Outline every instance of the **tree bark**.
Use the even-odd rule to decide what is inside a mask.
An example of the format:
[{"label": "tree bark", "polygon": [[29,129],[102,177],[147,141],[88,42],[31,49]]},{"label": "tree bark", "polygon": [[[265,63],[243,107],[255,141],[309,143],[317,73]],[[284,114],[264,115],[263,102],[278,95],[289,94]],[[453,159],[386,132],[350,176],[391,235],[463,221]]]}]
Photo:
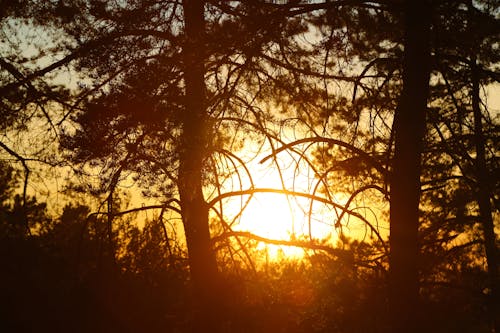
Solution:
[{"label": "tree bark", "polygon": [[193,332],[216,332],[219,305],[218,300],[218,273],[215,255],[210,240],[208,209],[203,193],[203,169],[205,157],[208,147],[208,116],[206,108],[204,54],[204,1],[194,0],[184,0],[183,4],[185,25],[185,46],[183,51],[185,96],[185,108],[182,118],[182,130],[179,155],[180,160],[179,165],[178,184],[181,206],[182,218],[185,232],[193,291],[193,298],[195,309],[195,314]]},{"label": "tree bark", "polygon": [[430,21],[430,1],[406,0],[404,7],[404,26],[405,32],[403,70],[403,88],[394,121],[395,143],[395,149],[390,187],[390,234],[389,317],[392,332],[418,332],[419,316],[418,298],[419,293],[418,272],[418,237],[421,161],[425,128],[425,115],[429,90],[430,62],[430,47],[429,43]]},{"label": "tree bark", "polygon": [[498,265],[496,241],[490,198],[491,191],[488,184],[488,171],[486,161],[485,140],[483,130],[480,103],[479,69],[474,59],[472,65],[472,104],[474,121],[475,141],[476,156],[475,163],[477,178],[477,201],[480,213],[480,219],[482,226],[484,237],[484,241],[487,264],[490,289],[490,293],[488,297],[488,306],[491,317],[492,325],[494,328],[495,332],[500,332],[499,309],[497,302],[499,296],[498,291]]}]

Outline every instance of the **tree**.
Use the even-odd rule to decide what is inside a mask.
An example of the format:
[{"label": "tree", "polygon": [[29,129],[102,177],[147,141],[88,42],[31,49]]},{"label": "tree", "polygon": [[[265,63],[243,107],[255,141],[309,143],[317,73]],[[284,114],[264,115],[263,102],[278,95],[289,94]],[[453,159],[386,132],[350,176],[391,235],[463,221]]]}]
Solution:
[{"label": "tree", "polygon": [[[495,6],[488,1],[474,3],[444,2],[440,10],[441,14],[445,11],[452,12],[453,16],[434,30],[436,69],[439,73],[439,81],[433,84],[433,88],[429,122],[435,136],[434,140],[445,154],[447,158],[434,158],[431,168],[441,163],[448,166],[438,166],[446,176],[439,180],[434,176],[435,186],[446,186],[451,200],[452,207],[457,207],[457,211],[444,218],[454,223],[455,231],[472,230],[479,224],[482,230],[486,259],[488,263],[489,285],[493,296],[498,274],[497,253],[493,219],[492,203],[498,192],[498,179],[493,174],[497,164],[494,143],[498,134],[496,119],[480,96],[480,85],[486,86],[493,82],[498,82],[498,74],[496,68],[499,60],[493,41],[497,33],[497,19],[495,15]],[[489,306],[491,319],[494,323],[495,303],[490,301]],[[477,239],[471,239],[471,244],[477,243]],[[484,186],[486,176],[488,185]],[[427,190],[433,190],[430,185]],[[450,227],[443,224],[445,229]],[[464,35],[468,38],[458,37]]]},{"label": "tree", "polygon": [[[359,77],[355,79],[354,94],[363,88],[365,94],[358,105],[362,108],[370,107],[376,110],[375,119],[387,108],[397,107],[394,111],[394,122],[386,142],[387,152],[378,156],[387,156],[388,165],[391,172],[389,181],[391,208],[391,262],[390,299],[392,311],[393,329],[400,331],[418,323],[419,259],[420,246],[418,232],[422,222],[419,218],[421,155],[424,150],[424,132],[427,121],[427,100],[431,70],[436,62],[443,66],[438,51],[451,50],[453,61],[448,51],[445,65],[458,66],[455,61],[459,58],[468,63],[472,62],[455,55],[471,48],[456,33],[464,29],[463,18],[460,13],[464,7],[477,12],[470,3],[462,3],[442,1],[431,3],[427,9],[411,2],[405,2],[402,7],[390,6],[383,8],[370,4],[372,10],[362,15],[362,3],[353,4],[347,9],[325,4],[310,5],[313,11],[323,7],[338,15],[341,9],[346,17],[359,15],[361,24],[377,22],[375,17],[384,17],[384,12],[392,17],[383,23],[394,27],[393,32],[383,35],[387,30],[383,28],[374,33],[366,32],[366,25],[361,28],[352,22],[336,22],[330,18],[332,28],[330,38],[338,32],[342,37],[342,27],[350,28],[353,35],[358,32],[361,37],[346,37],[345,49],[350,51],[349,57],[360,53],[359,57],[368,63]],[[483,20],[487,22],[483,33],[476,31],[472,40],[477,41],[479,35],[484,36],[480,43],[482,49],[492,46],[488,32],[492,17],[484,13]],[[361,83],[369,72],[375,72],[375,77],[383,80],[381,84],[376,81],[372,87]],[[354,157],[344,167],[348,173],[366,162],[356,164]],[[494,59],[493,53],[481,53],[489,67]],[[401,55],[403,60],[400,79],[394,73]],[[394,80],[396,88],[401,82],[403,88],[390,90],[387,83]],[[478,6],[485,11],[491,10],[491,4],[486,2]],[[365,151],[373,150],[380,143],[373,140]],[[481,135],[476,134],[476,152],[482,152],[484,145],[477,146],[478,139]],[[464,82],[456,81],[452,89],[462,89]],[[494,248],[495,238],[490,232],[489,248]],[[484,166],[476,176],[490,174]],[[351,115],[351,119],[359,122],[360,115]],[[400,95],[398,100],[385,96],[395,94]],[[431,47],[438,55],[431,60]],[[489,200],[483,200],[483,207],[490,206]],[[446,21],[458,8],[458,15]],[[308,5],[298,5],[303,10],[307,10]],[[482,216],[492,216],[484,209]],[[380,54],[390,54],[388,58],[381,58]],[[447,29],[446,37],[438,35]],[[485,70],[491,76],[496,76],[491,70]],[[475,122],[478,132],[481,122]],[[475,26],[469,19],[467,26]],[[336,141],[336,145],[348,145]],[[431,39],[430,30],[431,24],[433,34]],[[432,181],[439,181],[431,175]],[[325,79],[333,77],[325,74]],[[394,143],[394,156],[391,148]],[[405,47],[402,51],[397,47]]]},{"label": "tree", "polygon": [[[255,60],[255,51],[275,38],[273,30],[283,17],[258,5],[235,4],[243,16],[233,15],[226,4],[197,1],[133,1],[118,3],[88,0],[71,3],[64,1],[53,3],[32,2],[28,16],[35,23],[54,30],[62,36],[54,51],[64,54],[48,65],[4,86],[2,91],[12,91],[35,80],[43,81],[44,75],[61,66],[69,66],[80,82],[61,102],[65,111],[59,122],[62,127],[61,146],[69,161],[82,167],[75,172],[79,176],[87,176],[100,167],[97,185],[83,184],[87,191],[100,196],[107,215],[108,244],[114,257],[113,231],[116,214],[114,198],[121,182],[131,178],[149,197],[161,201],[151,209],[172,210],[182,216],[189,257],[195,302],[199,303],[200,320],[194,321],[195,325],[219,326],[220,287],[217,276],[217,266],[209,232],[209,209],[205,191],[211,177],[207,171],[209,158],[216,151],[232,156],[219,147],[228,141],[222,128],[236,128],[226,124],[242,118],[241,114],[248,113],[256,120],[259,116],[254,112],[251,100],[258,96],[263,83],[252,86],[258,80],[271,81],[272,77],[265,72],[266,66]],[[255,26],[251,10],[260,9],[254,15],[266,15],[274,20],[264,26]],[[247,30],[256,33],[244,35]]]},{"label": "tree", "polygon": [[430,53],[430,42],[431,8],[429,2],[405,1],[404,6],[404,27],[403,88],[394,120],[395,148],[390,185],[391,201],[391,210],[390,217],[391,221],[390,240],[391,249],[390,262],[389,300],[390,304],[392,331],[396,332],[407,331],[418,332],[419,317],[418,296],[419,292],[418,273],[416,264],[418,256],[418,239],[421,161],[421,155],[423,148],[423,143],[431,64]]},{"label": "tree", "polygon": [[187,0],[183,3],[185,22],[185,33],[186,43],[183,49],[184,78],[185,90],[185,109],[181,117],[181,128],[182,132],[180,140],[178,183],[180,204],[189,256],[191,274],[193,281],[195,297],[200,300],[203,322],[197,330],[204,328],[217,332],[217,325],[220,325],[220,302],[219,297],[221,290],[220,282],[217,276],[217,265],[214,252],[210,242],[209,219],[208,209],[203,192],[203,163],[212,130],[208,126],[208,119],[205,82],[205,60],[204,51],[205,45],[204,2]]}]

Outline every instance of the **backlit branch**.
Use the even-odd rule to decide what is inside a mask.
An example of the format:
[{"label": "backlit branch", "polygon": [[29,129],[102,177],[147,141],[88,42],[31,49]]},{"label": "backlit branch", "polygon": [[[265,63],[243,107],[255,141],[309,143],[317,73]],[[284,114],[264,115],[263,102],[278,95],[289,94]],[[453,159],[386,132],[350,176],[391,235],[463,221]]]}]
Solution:
[{"label": "backlit branch", "polygon": [[[163,209],[161,210],[167,209],[175,212],[179,214],[181,214],[181,209],[170,204],[175,203],[180,206],[180,203],[178,199],[173,198],[168,200],[163,204],[143,206],[130,209],[118,212],[112,213],[115,217],[143,211],[157,209]],[[94,212],[90,214],[89,214],[87,218],[88,219],[95,216],[103,215],[107,215],[109,213],[105,212]]]},{"label": "backlit branch", "polygon": [[90,41],[76,48],[63,58],[39,70],[34,72],[15,82],[6,85],[0,88],[0,95],[3,95],[18,88],[19,87],[47,74],[72,62],[72,61],[84,56],[91,52],[96,48],[107,44],[119,38],[133,36],[144,36],[142,37],[152,36],[173,42],[176,38],[168,32],[153,30],[145,30],[135,29],[137,30],[119,31],[112,32],[108,35],[98,39]]},{"label": "backlit branch", "polygon": [[243,237],[273,245],[291,246],[306,249],[323,251],[336,256],[340,258],[350,259],[350,261],[353,261],[353,254],[351,251],[338,249],[325,245],[315,243],[310,241],[290,240],[279,240],[262,237],[254,234],[250,232],[242,231],[230,231],[217,236],[212,238],[212,242],[216,243],[224,240],[231,237]]},{"label": "backlit branch", "polygon": [[336,139],[320,137],[315,137],[311,138],[306,138],[300,139],[290,143],[284,145],[276,150],[274,153],[267,156],[259,162],[264,164],[268,159],[272,158],[279,153],[298,145],[305,143],[313,142],[320,143],[328,143],[340,146],[349,150],[357,155],[361,158],[367,163],[378,171],[385,176],[389,173],[387,169],[379,162],[370,155],[364,151],[352,145],[342,141]]},{"label": "backlit branch", "polygon": [[[377,185],[371,184],[372,185],[367,185],[360,188],[353,192],[349,198],[345,205],[347,209],[351,203],[355,198],[357,195],[365,191],[370,189],[374,189],[378,191],[384,195],[388,199],[389,195],[388,191],[381,187]],[[342,212],[339,217],[339,223],[343,216],[344,216],[346,211],[342,211]]]},{"label": "backlit branch", "polygon": [[386,253],[388,253],[388,249],[382,237],[376,228],[362,215],[349,209],[344,206],[322,197],[307,193],[287,190],[285,189],[259,188],[250,189],[237,191],[228,192],[224,193],[208,202],[207,204],[209,208],[214,206],[218,202],[224,199],[237,196],[248,195],[253,195],[259,193],[270,193],[287,195],[288,196],[301,197],[320,202],[334,207],[339,209],[348,214],[359,219],[365,223],[369,228],[377,237],[383,246]]}]

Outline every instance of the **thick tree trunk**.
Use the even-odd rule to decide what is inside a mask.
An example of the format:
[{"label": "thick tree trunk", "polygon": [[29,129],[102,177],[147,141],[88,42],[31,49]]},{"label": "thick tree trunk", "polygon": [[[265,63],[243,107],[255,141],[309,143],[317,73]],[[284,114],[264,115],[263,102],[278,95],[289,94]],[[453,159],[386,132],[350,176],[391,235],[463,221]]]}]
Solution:
[{"label": "thick tree trunk", "polygon": [[414,0],[406,0],[404,10],[404,26],[405,32],[403,68],[403,89],[395,116],[394,126],[395,136],[395,151],[390,188],[391,192],[390,209],[390,264],[389,299],[391,331],[395,333],[406,332],[418,332],[419,316],[418,296],[419,292],[418,275],[418,233],[420,190],[421,158],[425,128],[425,115],[429,90],[430,58],[429,33],[430,29],[430,6],[428,1]]},{"label": "thick tree trunk", "polygon": [[492,324],[496,332],[500,332],[499,309],[497,302],[499,296],[498,291],[498,264],[496,242],[490,197],[491,192],[488,183],[488,172],[486,164],[485,139],[483,134],[482,119],[480,105],[480,92],[478,68],[475,62],[472,65],[472,103],[474,120],[476,159],[476,168],[478,189],[477,190],[477,201],[480,212],[480,218],[482,225],[487,263],[490,288],[489,303],[489,310],[491,314]]},{"label": "thick tree trunk", "polygon": [[182,135],[179,155],[180,159],[178,179],[178,184],[183,222],[187,245],[193,290],[195,311],[194,326],[193,330],[197,332],[216,332],[217,316],[219,310],[218,293],[218,275],[215,255],[211,245],[210,239],[208,209],[203,194],[203,166],[206,152],[208,148],[208,131],[204,75],[204,5],[204,1],[192,0],[185,0],[183,4],[184,11],[186,43],[183,52],[184,65],[185,101],[185,108],[182,118]]}]

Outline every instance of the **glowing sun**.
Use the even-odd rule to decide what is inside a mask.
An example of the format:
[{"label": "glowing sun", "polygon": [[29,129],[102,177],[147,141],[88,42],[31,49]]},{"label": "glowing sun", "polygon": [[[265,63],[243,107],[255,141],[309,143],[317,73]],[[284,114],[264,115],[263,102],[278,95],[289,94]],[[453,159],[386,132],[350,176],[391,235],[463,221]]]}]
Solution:
[{"label": "glowing sun", "polygon": [[[271,190],[264,193],[258,191],[251,196],[237,197],[227,202],[227,207],[235,214],[239,214],[237,221],[232,226],[234,231],[245,231],[266,239],[284,241],[307,240],[321,241],[332,238],[335,233],[332,213],[326,210],[324,205],[315,202],[311,208],[311,199],[280,193],[271,193],[272,189],[283,190],[283,183],[288,190],[287,186],[293,186],[294,192],[309,193],[311,186],[311,178],[295,174],[289,175],[282,170],[281,175],[276,169],[267,167],[260,170],[254,171],[259,177],[254,177],[254,188]],[[262,242],[258,248],[267,250],[271,257],[275,257],[279,254],[283,254],[288,257],[298,257],[303,256],[304,252],[300,247],[281,245],[269,245]],[[248,200],[247,205],[243,204]]]}]

